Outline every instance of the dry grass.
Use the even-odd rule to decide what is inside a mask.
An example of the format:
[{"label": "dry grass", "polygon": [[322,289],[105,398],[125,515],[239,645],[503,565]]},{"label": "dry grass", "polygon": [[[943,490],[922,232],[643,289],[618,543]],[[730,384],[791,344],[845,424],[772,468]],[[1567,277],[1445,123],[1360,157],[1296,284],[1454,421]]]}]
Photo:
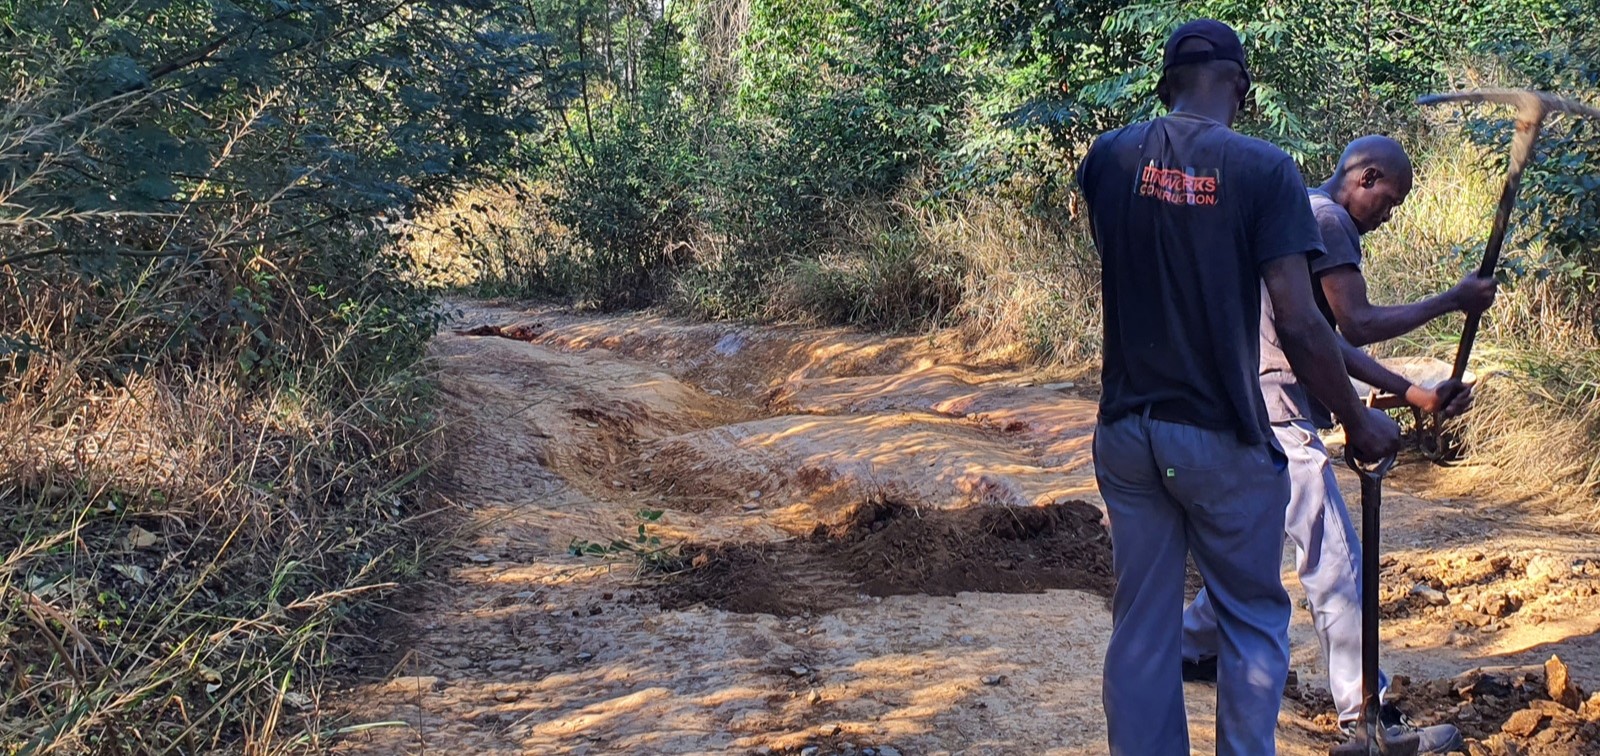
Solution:
[{"label": "dry grass", "polygon": [[[997,199],[975,199],[929,205],[905,201],[862,202],[839,212],[818,243],[823,252],[795,256],[754,286],[760,303],[750,310],[758,321],[830,325],[843,324],[900,332],[956,328],[972,348],[1000,359],[1068,364],[1093,360],[1098,353],[1100,334],[1098,262],[1085,237]],[[718,295],[700,274],[691,272],[688,301],[701,301]],[[693,305],[682,308],[695,314],[714,314],[716,309]],[[915,198],[922,190],[914,187],[905,194]]]},{"label": "dry grass", "polygon": [[531,290],[548,295],[567,293],[576,282],[565,277],[564,257],[572,254],[573,245],[569,232],[554,221],[544,207],[545,187],[516,184],[481,184],[464,189],[444,203],[411,222],[402,238],[402,250],[410,257],[426,284],[435,287],[469,291],[489,296]]},{"label": "dry grass", "polygon": [[1572,366],[1586,376],[1587,387],[1581,391],[1565,389],[1563,383],[1519,369],[1510,370],[1486,383],[1480,391],[1477,406],[1461,427],[1470,455],[1468,464],[1439,477],[1442,492],[1458,495],[1488,496],[1534,506],[1544,511],[1576,515],[1590,528],[1600,528],[1600,399],[1596,398],[1595,376],[1600,376],[1600,363],[1591,356],[1583,364]]},{"label": "dry grass", "polygon": [[964,275],[957,325],[979,348],[994,349],[1009,345],[1018,359],[1069,365],[1097,360],[1102,335],[1098,259],[1087,237],[1074,229],[1064,228],[997,200],[975,199],[957,206],[922,211],[915,221],[928,246],[953,252],[963,261]]},{"label": "dry grass", "polygon": [[896,332],[926,331],[948,325],[961,300],[966,261],[957,249],[936,244],[923,230],[905,222],[906,208],[895,203],[863,203],[840,214],[820,245],[829,250],[815,256],[797,256],[785,264],[766,292],[763,320],[817,324],[846,324]]},{"label": "dry grass", "polygon": [[[341,724],[321,721],[317,704],[334,663],[361,647],[346,635],[365,627],[383,590],[414,575],[443,532],[416,482],[432,456],[425,383],[412,364],[431,327],[420,293],[404,285],[371,226],[323,226],[303,234],[308,210],[283,199],[196,183],[188,200],[159,214],[100,210],[90,215],[57,208],[51,181],[88,149],[86,135],[115,122],[138,120],[134,98],[109,101],[70,119],[49,117],[49,91],[10,100],[0,119],[0,162],[20,169],[0,191],[6,221],[0,227],[0,392],[0,754],[281,753],[314,747]],[[224,130],[230,140],[211,168],[223,175],[250,149],[270,154],[245,112]],[[50,159],[28,163],[29,149],[50,144]],[[58,237],[75,239],[84,252],[58,250]]]},{"label": "dry grass", "polygon": [[[77,391],[45,374],[29,376],[49,389],[0,404],[0,545],[0,687],[0,750],[33,753],[288,752],[314,741],[325,728],[316,715],[320,691],[341,644],[334,640],[381,590],[415,573],[429,548],[414,537],[431,511],[410,481],[422,467],[426,443],[374,415],[415,411],[416,387],[395,383],[343,408],[320,407],[287,388],[264,395],[245,392],[226,370],[138,376],[121,388]],[[30,371],[60,375],[60,367],[37,361]]]}]

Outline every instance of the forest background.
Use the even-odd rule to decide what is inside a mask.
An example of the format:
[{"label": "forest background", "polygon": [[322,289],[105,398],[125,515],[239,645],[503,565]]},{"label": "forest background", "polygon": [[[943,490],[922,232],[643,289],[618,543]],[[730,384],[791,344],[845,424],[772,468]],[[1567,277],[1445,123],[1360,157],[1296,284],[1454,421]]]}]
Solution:
[{"label": "forest background", "polygon": [[[698,318],[847,325],[895,332],[956,329],[976,345],[1093,373],[1099,334],[1097,269],[1070,176],[1095,133],[1161,112],[1153,94],[1162,39],[1180,21],[1205,15],[1230,22],[1244,37],[1257,83],[1238,128],[1288,149],[1313,185],[1326,177],[1345,141],[1373,131],[1397,136],[1418,159],[1419,184],[1393,224],[1366,240],[1375,299],[1392,303],[1442,291],[1476,265],[1503,170],[1510,114],[1488,108],[1420,110],[1417,95],[1466,86],[1533,86],[1600,103],[1600,10],[1581,0],[1204,0],[1199,2],[856,0],[215,0],[0,1],[0,287],[0,752],[188,752],[224,748],[264,753],[309,747],[329,733],[284,725],[338,672],[347,630],[371,622],[389,589],[415,579],[446,536],[427,481],[437,454],[424,347],[447,314],[440,295],[533,297],[601,310],[653,307]],[[1600,125],[1555,119],[1541,142],[1474,368],[1491,375],[1464,435],[1475,464],[1450,484],[1502,491],[1528,505],[1600,517]],[[1444,318],[1385,350],[1450,358],[1460,322]]]}]

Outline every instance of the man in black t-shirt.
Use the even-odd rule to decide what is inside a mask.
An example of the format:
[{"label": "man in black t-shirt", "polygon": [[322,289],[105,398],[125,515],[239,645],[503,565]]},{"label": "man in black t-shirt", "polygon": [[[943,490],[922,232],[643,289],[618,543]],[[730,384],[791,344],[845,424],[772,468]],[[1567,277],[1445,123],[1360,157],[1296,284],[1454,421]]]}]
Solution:
[{"label": "man in black t-shirt", "polygon": [[1288,489],[1284,455],[1275,443],[1258,381],[1260,293],[1264,281],[1285,353],[1309,390],[1345,422],[1349,446],[1360,457],[1381,457],[1399,448],[1398,429],[1385,414],[1363,408],[1350,384],[1334,334],[1316,308],[1306,259],[1323,251],[1298,169],[1283,151],[1228,129],[1250,85],[1243,48],[1232,28],[1205,19],[1183,25],[1167,41],[1159,93],[1170,115],[1100,135],[1084,159],[1078,173],[1102,267],[1104,334],[1103,392],[1093,448],[1097,480],[1111,520],[1116,585],[1103,685],[1111,754],[1144,756],[1189,753],[1179,659],[1185,556],[1192,552],[1217,610],[1221,650],[1218,663],[1217,753],[1255,756],[1274,753],[1276,720],[1288,666],[1289,600],[1278,576]]}]

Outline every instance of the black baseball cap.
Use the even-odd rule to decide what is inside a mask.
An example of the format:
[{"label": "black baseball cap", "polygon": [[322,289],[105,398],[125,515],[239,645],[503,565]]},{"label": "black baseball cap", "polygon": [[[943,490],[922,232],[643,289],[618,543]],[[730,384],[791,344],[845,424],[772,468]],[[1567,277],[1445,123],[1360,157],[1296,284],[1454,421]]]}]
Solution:
[{"label": "black baseball cap", "polygon": [[[1228,25],[1212,19],[1197,19],[1184,24],[1174,31],[1165,44],[1162,72],[1178,66],[1219,60],[1235,62],[1249,75],[1244,49],[1236,32]],[[1210,44],[1211,49],[1192,51],[1180,54],[1178,50],[1182,42],[1192,38],[1202,39]]]}]

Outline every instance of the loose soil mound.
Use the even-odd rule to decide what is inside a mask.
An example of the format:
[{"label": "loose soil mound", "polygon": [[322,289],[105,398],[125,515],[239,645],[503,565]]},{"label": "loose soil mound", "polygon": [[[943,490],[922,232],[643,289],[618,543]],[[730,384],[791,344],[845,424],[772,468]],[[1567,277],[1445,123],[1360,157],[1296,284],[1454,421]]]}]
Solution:
[{"label": "loose soil mound", "polygon": [[809,537],[775,544],[735,544],[685,548],[686,569],[663,579],[656,596],[664,608],[674,609],[700,603],[735,612],[788,616],[825,611],[858,602],[861,595],[876,597],[916,594],[949,596],[961,592],[1025,593],[1056,589],[1077,589],[1108,596],[1112,587],[1110,542],[1097,509],[1080,501],[1037,507],[994,506],[946,510],[918,509],[892,501],[874,500],[857,505],[841,525],[819,525]]},{"label": "loose soil mound", "polygon": [[[1583,702],[1581,689],[1569,680],[1565,665],[1553,657],[1543,668],[1476,669],[1452,679],[1436,680],[1414,685],[1402,677],[1397,677],[1392,695],[1424,721],[1449,721],[1457,725],[1467,739],[1467,751],[1474,756],[1587,756],[1600,753],[1600,695]],[[1564,700],[1552,700],[1552,693]]]},{"label": "loose soil mound", "polygon": [[1476,549],[1463,551],[1386,559],[1383,591],[1384,617],[1439,616],[1465,627],[1497,629],[1513,615],[1525,615],[1535,623],[1588,610],[1600,590],[1600,560],[1583,558],[1566,561],[1547,554],[1491,553]]},{"label": "loose soil mound", "polygon": [[[1387,696],[1420,725],[1454,724],[1464,735],[1466,752],[1472,756],[1600,756],[1600,693],[1583,700],[1584,690],[1570,680],[1565,664],[1554,656],[1541,670],[1538,666],[1477,668],[1452,678],[1415,681],[1404,675],[1396,675]],[[1322,727],[1330,746],[1345,739],[1337,732],[1331,697],[1320,686],[1301,687],[1292,680],[1286,691],[1287,703],[1301,716]]]}]

